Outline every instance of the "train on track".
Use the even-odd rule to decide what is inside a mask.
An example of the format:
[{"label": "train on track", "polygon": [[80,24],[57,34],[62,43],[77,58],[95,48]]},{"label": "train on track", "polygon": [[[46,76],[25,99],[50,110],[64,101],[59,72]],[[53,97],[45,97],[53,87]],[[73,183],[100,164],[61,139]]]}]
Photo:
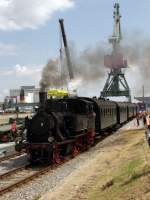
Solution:
[{"label": "train on track", "polygon": [[38,110],[36,114],[31,118],[25,118],[25,129],[23,139],[18,140],[16,143],[16,150],[19,151],[25,149],[28,155],[31,162],[35,162],[40,161],[40,162],[59,163],[68,155],[76,156],[78,153],[87,149],[95,143],[95,138],[103,135],[106,131],[113,130],[118,128],[125,123],[137,116],[137,105],[133,103],[123,102],[116,102],[107,100],[100,98],[76,97],[66,97],[59,99],[46,99],[47,94],[44,92],[40,92],[40,99],[41,105]]}]

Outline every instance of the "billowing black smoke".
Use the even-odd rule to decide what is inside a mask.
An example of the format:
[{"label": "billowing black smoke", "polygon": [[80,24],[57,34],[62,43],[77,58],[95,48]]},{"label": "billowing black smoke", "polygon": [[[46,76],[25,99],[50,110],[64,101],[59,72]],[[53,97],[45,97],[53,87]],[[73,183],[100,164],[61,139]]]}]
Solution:
[{"label": "billowing black smoke", "polygon": [[[94,48],[89,48],[85,50],[81,53],[80,54],[74,53],[70,54],[72,55],[71,57],[72,59],[74,76],[78,79],[79,78],[84,82],[98,79],[104,77],[105,71],[104,62],[105,48],[99,47],[98,46]],[[68,74],[65,59],[63,64],[62,62],[63,68],[62,66],[63,70],[60,70],[60,64],[58,59],[54,59],[56,60],[49,60],[47,64],[44,68],[42,73],[42,77],[40,83],[41,88],[46,89],[44,88],[51,87],[61,87],[65,85],[67,81]],[[71,53],[75,50],[71,48]]]},{"label": "billowing black smoke", "polygon": [[[145,38],[139,34],[134,33],[132,36],[128,36],[123,42],[120,48],[120,52],[122,52],[126,60],[127,58],[129,68],[126,70],[127,74],[127,81],[129,81],[129,85],[131,82],[131,90],[134,89],[134,95],[141,95],[142,91],[142,85],[145,85],[145,94],[150,96],[149,87],[150,65],[150,38]],[[111,44],[106,45],[99,45],[95,47],[90,47],[86,49],[80,53],[77,52],[74,47],[70,47],[71,51],[71,59],[72,57],[74,75],[77,79],[81,79],[80,83],[82,88],[82,85],[86,85],[90,83],[91,86],[95,82],[100,91],[103,87],[105,83],[109,69],[104,66],[104,55],[111,54]],[[67,68],[64,60],[63,66],[64,65],[62,73],[60,73],[60,66],[59,59],[54,60],[50,60],[47,64],[43,70],[42,77],[40,82],[41,88],[54,87],[62,87],[66,84],[68,76]],[[95,86],[91,87],[93,91],[96,90]],[[89,90],[88,93],[89,95]]]}]

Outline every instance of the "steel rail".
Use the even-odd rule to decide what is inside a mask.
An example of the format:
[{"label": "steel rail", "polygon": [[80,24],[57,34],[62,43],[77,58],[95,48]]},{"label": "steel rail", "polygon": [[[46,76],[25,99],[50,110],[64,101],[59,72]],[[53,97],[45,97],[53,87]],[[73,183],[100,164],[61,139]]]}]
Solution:
[{"label": "steel rail", "polygon": [[[71,159],[73,158],[67,159],[66,157],[66,159],[61,162],[62,163],[50,165],[43,168],[43,167],[36,172],[33,171],[33,174],[30,175],[26,175],[28,176],[24,178],[3,188],[0,189],[0,196],[4,195],[5,193],[9,192],[15,188],[27,183],[28,182],[32,181],[33,179],[37,178],[42,175],[50,171],[50,170],[54,170],[55,169],[66,162],[67,162]],[[4,174],[0,175],[0,180],[2,180],[6,177],[12,176],[12,179],[13,181],[13,177],[12,174],[14,173],[15,175],[15,172],[20,171],[31,169],[32,171],[32,167],[31,164],[28,164],[28,165],[20,167],[16,169],[10,171]],[[27,173],[28,174],[28,170]]]},{"label": "steel rail", "polygon": [[6,177],[10,176],[19,171],[23,171],[21,170],[26,169],[30,166],[29,165],[25,165],[14,169],[2,174],[0,174],[0,180],[4,179]]},{"label": "steel rail", "polygon": [[0,162],[11,159],[13,158],[24,154],[24,152],[20,152],[6,156],[0,158]]}]

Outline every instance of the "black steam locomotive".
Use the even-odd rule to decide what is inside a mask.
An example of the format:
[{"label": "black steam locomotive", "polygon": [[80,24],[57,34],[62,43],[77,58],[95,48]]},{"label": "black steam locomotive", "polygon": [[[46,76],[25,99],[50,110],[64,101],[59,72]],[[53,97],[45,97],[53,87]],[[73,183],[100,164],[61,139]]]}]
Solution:
[{"label": "black steam locomotive", "polygon": [[125,123],[135,117],[137,113],[137,108],[136,104],[130,103],[119,103],[103,99],[92,98],[82,97],[67,97],[60,99],[45,99],[46,95],[45,93],[40,93],[40,97],[41,105],[38,110],[36,114],[30,119],[26,118],[25,123],[26,136],[23,145],[26,151],[30,158],[30,162],[34,162],[38,161],[43,162],[58,163],[68,155],[76,156],[79,152],[85,150],[94,144],[95,137],[99,136],[107,130],[113,129]]}]

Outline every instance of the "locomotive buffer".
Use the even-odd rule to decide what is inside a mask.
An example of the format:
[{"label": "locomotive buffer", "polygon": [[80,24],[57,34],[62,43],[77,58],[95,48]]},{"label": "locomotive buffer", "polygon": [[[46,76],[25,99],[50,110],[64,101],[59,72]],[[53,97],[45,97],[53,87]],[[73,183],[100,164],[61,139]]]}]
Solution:
[{"label": "locomotive buffer", "polygon": [[120,19],[121,17],[119,9],[120,7],[118,1],[117,1],[114,6],[114,11],[113,15],[114,21],[114,29],[113,34],[109,39],[109,43],[111,43],[113,48],[112,53],[111,55],[106,55],[104,58],[104,64],[105,66],[110,68],[110,72],[108,73],[108,77],[105,84],[102,92],[101,93],[101,97],[112,97],[116,96],[119,97],[123,96],[127,97],[130,102],[131,100],[130,89],[124,75],[123,68],[127,68],[127,62],[128,61],[124,60],[123,56],[120,52],[120,42],[122,38],[121,28]]}]

